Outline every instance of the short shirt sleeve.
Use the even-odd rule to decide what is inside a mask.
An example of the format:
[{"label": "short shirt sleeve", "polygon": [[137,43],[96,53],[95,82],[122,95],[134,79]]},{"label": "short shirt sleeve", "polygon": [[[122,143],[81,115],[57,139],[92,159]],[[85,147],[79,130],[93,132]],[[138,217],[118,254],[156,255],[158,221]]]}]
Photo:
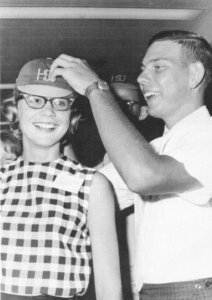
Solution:
[{"label": "short shirt sleeve", "polygon": [[116,197],[119,205],[119,207],[121,210],[126,208],[134,204],[134,193],[130,191],[122,179],[112,163],[110,163],[98,171],[105,175],[111,183],[113,186],[115,194]]},{"label": "short shirt sleeve", "polygon": [[179,194],[179,196],[195,204],[202,205],[206,204],[212,197],[212,125],[209,129],[204,126],[199,128],[199,131],[186,136],[179,144],[176,148],[166,154],[171,156],[180,162],[183,163],[186,170],[190,175],[198,180],[203,186],[202,188],[193,191],[189,191]]}]

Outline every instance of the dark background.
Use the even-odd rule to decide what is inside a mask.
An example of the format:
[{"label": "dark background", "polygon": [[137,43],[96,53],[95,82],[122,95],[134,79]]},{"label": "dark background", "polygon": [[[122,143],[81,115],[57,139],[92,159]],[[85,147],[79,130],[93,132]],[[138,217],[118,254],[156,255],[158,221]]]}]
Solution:
[{"label": "dark background", "polygon": [[[210,42],[212,41],[212,0],[101,0],[0,0],[0,59],[1,73],[0,95],[1,100],[11,94],[12,90],[7,88],[13,85],[21,67],[27,62],[36,58],[47,57],[55,58],[62,53],[86,59],[101,78],[109,82],[112,75],[121,74],[128,74],[135,81],[139,73],[141,62],[147,48],[148,40],[156,33],[162,30],[173,29],[181,29],[195,31],[201,34]],[[79,104],[84,113],[84,121],[80,122],[78,134],[74,140],[77,154],[82,163],[89,166],[93,166],[103,157],[104,149],[99,138],[97,129],[90,112],[89,102],[82,98]],[[161,134],[161,122],[150,120],[140,126],[150,140]],[[197,13],[196,17],[182,20],[183,13],[182,9],[194,9]],[[133,9],[149,9],[148,13],[140,20]],[[82,11],[80,17],[73,16],[69,17],[66,13],[70,10],[78,8]],[[101,8],[102,10],[97,17],[86,16],[86,11]],[[161,10],[166,14],[169,9],[173,9],[175,18],[160,17]],[[104,17],[108,8],[117,13],[116,18],[112,15]],[[1,115],[1,128],[5,127],[4,119]],[[156,11],[158,15],[156,17],[151,13]],[[59,16],[55,15],[55,11],[60,12]],[[125,16],[125,11],[130,14]],[[54,14],[50,14],[53,8]],[[47,15],[43,14],[47,9]]]}]

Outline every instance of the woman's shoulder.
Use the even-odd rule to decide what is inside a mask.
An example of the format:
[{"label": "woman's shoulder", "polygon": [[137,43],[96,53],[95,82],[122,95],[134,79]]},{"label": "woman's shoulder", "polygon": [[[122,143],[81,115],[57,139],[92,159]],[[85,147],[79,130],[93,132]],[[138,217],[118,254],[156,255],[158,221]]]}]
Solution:
[{"label": "woman's shoulder", "polygon": [[74,170],[87,174],[89,173],[93,173],[93,174],[97,172],[98,171],[94,168],[85,166],[78,161],[72,159],[71,157],[67,156],[63,155],[65,156],[62,156],[61,158],[64,162],[65,165],[73,169]]},{"label": "woman's shoulder", "polygon": [[18,157],[19,158],[16,158],[12,161],[8,163],[4,163],[4,164],[0,169],[0,179],[1,183],[9,181],[8,180],[8,178],[12,178],[13,174],[16,173],[17,175],[18,170],[16,169],[20,168],[22,159]]},{"label": "woman's shoulder", "polygon": [[108,180],[106,176],[97,171],[96,171],[93,176],[92,184],[91,186],[91,190],[98,190],[96,189],[103,191],[101,192],[106,191],[111,189],[111,184],[109,180]]}]

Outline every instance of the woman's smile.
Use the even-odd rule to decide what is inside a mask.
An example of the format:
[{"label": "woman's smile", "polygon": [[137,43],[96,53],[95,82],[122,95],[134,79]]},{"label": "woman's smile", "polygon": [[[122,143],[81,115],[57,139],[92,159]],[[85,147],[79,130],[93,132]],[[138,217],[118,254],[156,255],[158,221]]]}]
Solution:
[{"label": "woman's smile", "polygon": [[35,127],[42,131],[54,131],[58,126],[58,125],[53,123],[39,122],[35,122],[37,123],[33,123]]}]

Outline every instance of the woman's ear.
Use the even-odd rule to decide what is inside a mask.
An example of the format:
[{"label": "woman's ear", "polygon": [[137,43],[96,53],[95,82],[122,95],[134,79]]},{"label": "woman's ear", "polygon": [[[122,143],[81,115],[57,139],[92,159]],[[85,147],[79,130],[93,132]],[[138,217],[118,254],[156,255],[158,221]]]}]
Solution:
[{"label": "woman's ear", "polygon": [[141,106],[140,111],[139,117],[139,121],[141,121],[145,119],[146,119],[146,118],[149,114],[148,110],[148,106]]},{"label": "woman's ear", "polygon": [[198,86],[200,85],[203,80],[205,76],[205,69],[202,63],[200,62],[196,62],[189,65],[190,85],[190,86],[193,90],[194,89]]}]

